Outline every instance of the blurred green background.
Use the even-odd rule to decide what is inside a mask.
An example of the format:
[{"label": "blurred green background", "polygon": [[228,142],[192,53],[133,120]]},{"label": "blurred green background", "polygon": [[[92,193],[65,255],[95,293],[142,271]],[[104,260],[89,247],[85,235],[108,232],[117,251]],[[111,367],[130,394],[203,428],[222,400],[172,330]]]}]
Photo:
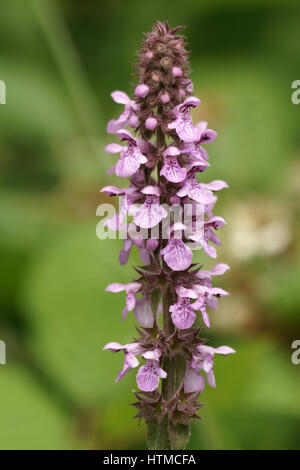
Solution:
[{"label": "blurred green background", "polygon": [[[218,261],[230,264],[232,269],[216,284],[231,291],[231,297],[222,300],[218,311],[212,313],[212,329],[206,333],[212,345],[229,344],[238,351],[234,357],[215,359],[217,390],[205,388],[202,398],[201,420],[194,426],[190,449],[284,449],[300,447],[300,367],[291,363],[291,341],[300,338],[299,255],[300,107],[291,103],[291,82],[300,78],[300,9],[296,2],[191,0],[185,1],[96,1],[13,0],[1,2],[0,31],[0,79],[7,83],[7,104],[0,106],[0,242],[1,264],[0,299],[0,338],[7,344],[7,364],[0,367],[0,449],[145,449],[145,426],[132,419],[136,411],[128,404],[134,400],[130,389],[135,388],[135,373],[129,374],[118,384],[113,383],[121,364],[121,357],[100,350],[110,340],[128,342],[134,332],[133,314],[120,323],[123,295],[104,294],[104,287],[112,281],[128,282],[134,274],[131,265],[139,261],[135,252],[126,268],[118,265],[119,240],[101,241],[96,238],[96,207],[107,200],[98,189],[116,180],[105,173],[113,158],[103,153],[104,145],[112,140],[105,133],[107,120],[118,116],[121,109],[110,98],[110,92],[119,88],[131,94],[134,54],[142,39],[142,31],[149,31],[156,20],[167,18],[172,27],[184,23],[190,45],[195,93],[203,102],[193,117],[207,121],[219,134],[217,141],[208,148],[213,166],[204,175],[204,181],[220,178],[228,182],[231,188],[222,192],[215,212],[227,219],[228,225],[222,230]],[[205,267],[213,265],[204,256]]]}]

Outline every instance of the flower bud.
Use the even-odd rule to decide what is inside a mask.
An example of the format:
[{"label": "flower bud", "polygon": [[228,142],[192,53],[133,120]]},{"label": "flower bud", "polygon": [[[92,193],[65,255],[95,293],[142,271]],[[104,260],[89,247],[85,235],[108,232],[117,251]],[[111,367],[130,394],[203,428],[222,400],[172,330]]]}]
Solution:
[{"label": "flower bud", "polygon": [[138,127],[139,123],[139,120],[137,116],[136,115],[132,115],[129,119],[129,124],[131,128],[135,128]]},{"label": "flower bud", "polygon": [[154,82],[156,83],[160,82],[161,78],[160,74],[157,72],[153,72],[151,77]]},{"label": "flower bud", "polygon": [[172,73],[173,77],[180,77],[182,76],[182,72],[181,68],[177,67],[172,67]]},{"label": "flower bud", "polygon": [[166,69],[169,68],[172,62],[172,61],[173,60],[168,57],[163,57],[160,62],[162,67]]},{"label": "flower bud", "polygon": [[149,60],[150,60],[154,57],[154,53],[151,51],[147,51],[145,55],[145,57]]},{"label": "flower bud", "polygon": [[140,97],[138,98],[143,98],[147,96],[149,92],[149,89],[148,85],[144,84],[139,84],[135,89],[135,96]]},{"label": "flower bud", "polygon": [[165,91],[161,94],[160,99],[163,104],[167,104],[170,100],[170,98],[169,94]]},{"label": "flower bud", "polygon": [[153,131],[156,128],[157,124],[157,119],[153,117],[150,117],[146,119],[145,124],[146,129]]}]

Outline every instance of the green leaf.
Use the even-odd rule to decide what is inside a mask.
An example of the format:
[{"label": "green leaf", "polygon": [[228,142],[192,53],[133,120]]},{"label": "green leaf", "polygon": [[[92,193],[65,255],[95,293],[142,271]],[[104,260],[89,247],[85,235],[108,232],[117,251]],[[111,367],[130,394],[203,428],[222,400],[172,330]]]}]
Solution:
[{"label": "green leaf", "polygon": [[149,450],[169,450],[170,448],[169,432],[168,425],[168,420],[165,416],[160,424],[157,420],[147,421],[147,442]]},{"label": "green leaf", "polygon": [[175,390],[177,390],[181,386],[184,376],[186,368],[186,360],[183,356],[179,355],[176,355],[175,360],[176,365],[175,368]]},{"label": "green leaf", "polygon": [[155,319],[156,317],[156,316],[160,299],[161,295],[161,291],[158,289],[157,289],[152,293],[151,302],[151,307],[154,317]]},{"label": "green leaf", "polygon": [[170,422],[169,429],[170,433],[171,449],[174,450],[184,450],[190,438],[190,426],[188,425],[183,424],[179,423],[174,423]]}]

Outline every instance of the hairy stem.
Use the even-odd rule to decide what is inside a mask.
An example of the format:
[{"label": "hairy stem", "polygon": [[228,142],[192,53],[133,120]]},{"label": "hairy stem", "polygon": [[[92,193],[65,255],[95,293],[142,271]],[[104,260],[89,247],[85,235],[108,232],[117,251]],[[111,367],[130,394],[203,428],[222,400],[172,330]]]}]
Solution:
[{"label": "hairy stem", "polygon": [[[162,384],[162,395],[165,400],[169,400],[173,395],[175,391],[175,357],[172,358],[168,357],[164,357],[163,369],[167,372],[168,376],[164,380]],[[166,335],[167,336],[171,335],[174,330],[174,326],[170,315],[169,308],[172,303],[171,294],[169,288],[163,298],[163,328]]]},{"label": "hairy stem", "polygon": [[[168,375],[162,382],[162,398],[167,401],[171,399],[175,391],[175,376],[176,372],[175,367],[175,357],[172,358],[168,357],[164,357],[162,366]],[[156,437],[153,439],[154,445],[157,450],[166,450],[171,449],[170,432],[168,418],[165,416],[161,423],[156,422],[153,435]],[[163,296],[163,327],[166,337],[170,336],[174,330],[174,326],[170,314],[169,309],[173,302],[171,291],[168,287]],[[157,148],[159,153],[164,146],[165,144],[165,137],[161,127],[158,127],[157,132]],[[157,174],[158,186],[160,183],[160,171],[162,167],[162,163],[159,159],[157,166]],[[150,431],[150,422],[148,425],[148,436]],[[161,114],[162,112],[161,105],[158,110]]]}]

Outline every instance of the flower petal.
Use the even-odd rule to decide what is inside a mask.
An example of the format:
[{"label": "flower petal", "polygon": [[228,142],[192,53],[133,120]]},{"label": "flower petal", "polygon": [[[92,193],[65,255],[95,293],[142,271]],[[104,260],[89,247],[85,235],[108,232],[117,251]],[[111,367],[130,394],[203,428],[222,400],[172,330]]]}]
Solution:
[{"label": "flower petal", "polygon": [[182,271],[188,269],[191,264],[193,256],[193,252],[179,239],[170,239],[166,247],[162,251],[161,249],[161,253],[164,257],[164,260],[169,267],[175,271]]},{"label": "flower petal", "polygon": [[125,346],[120,344],[121,343],[115,342],[108,342],[103,348],[103,350],[120,351],[118,350],[126,349],[126,344]]},{"label": "flower petal", "polygon": [[165,378],[167,373],[160,369],[158,361],[152,360],[147,360],[147,363],[138,370],[137,379],[136,377],[138,387],[144,391],[151,392],[155,390],[158,386],[159,382],[159,377]]},{"label": "flower petal", "polygon": [[138,209],[134,215],[134,221],[136,225],[142,228],[151,228],[157,225],[164,218],[168,215],[166,210],[159,204],[159,197],[151,195],[146,195],[146,200],[140,209]]},{"label": "flower petal", "polygon": [[125,290],[126,289],[126,285],[119,283],[112,283],[106,287],[105,291],[110,292],[117,293]]},{"label": "flower petal", "polygon": [[134,312],[136,319],[139,323],[145,327],[152,327],[153,325],[154,320],[150,301],[145,299],[137,299],[136,304]]},{"label": "flower petal", "polygon": [[218,191],[229,187],[227,183],[221,180],[215,180],[205,185],[207,189],[214,191]]},{"label": "flower petal", "polygon": [[205,387],[205,379],[201,372],[196,369],[189,367],[186,370],[184,378],[184,389],[185,393],[193,393],[198,392],[202,393]]},{"label": "flower petal", "polygon": [[133,368],[137,367],[139,364],[139,362],[135,356],[131,353],[127,353],[124,358],[124,363],[123,368],[118,375],[116,380],[114,381],[117,382],[123,378],[125,374],[131,370]]},{"label": "flower petal", "polygon": [[196,315],[190,303],[190,299],[187,297],[178,297],[176,304],[172,305],[170,308],[172,320],[175,326],[180,329],[187,329],[191,327],[195,321]]},{"label": "flower petal", "polygon": [[187,174],[187,170],[179,165],[178,161],[176,156],[168,156],[164,157],[164,163],[162,168],[159,175],[163,175],[168,181],[175,183],[183,182],[185,179]]},{"label": "flower petal", "polygon": [[117,162],[116,167],[116,175],[120,177],[129,177],[135,174],[139,168],[141,164],[146,163],[147,159],[141,152],[137,146],[130,143],[129,141],[128,147],[125,151],[121,153],[121,159]]},{"label": "flower petal", "polygon": [[126,93],[122,91],[117,90],[111,93],[111,95],[112,99],[117,103],[127,105],[125,104],[130,104],[131,100],[130,99]]},{"label": "flower petal", "polygon": [[121,152],[125,147],[117,143],[111,143],[107,145],[106,146],[104,150],[106,153],[113,154]]}]

